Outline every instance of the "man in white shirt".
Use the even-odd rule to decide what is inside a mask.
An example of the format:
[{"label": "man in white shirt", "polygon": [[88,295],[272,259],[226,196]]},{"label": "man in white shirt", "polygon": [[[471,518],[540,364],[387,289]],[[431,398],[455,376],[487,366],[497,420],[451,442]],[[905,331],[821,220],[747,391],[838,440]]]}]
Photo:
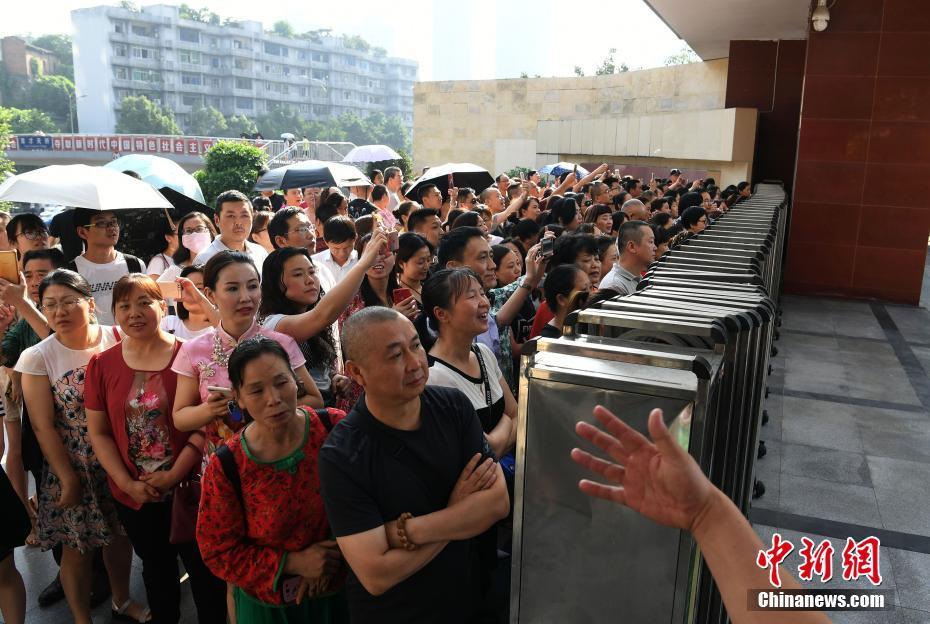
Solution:
[{"label": "man in white shirt", "polygon": [[384,184],[387,188],[389,192],[389,199],[388,210],[392,212],[397,209],[402,200],[399,198],[398,194],[403,184],[403,172],[397,167],[387,167],[384,172]]},{"label": "man in white shirt", "polygon": [[354,222],[346,216],[333,216],[326,221],[323,227],[323,237],[327,246],[326,250],[312,256],[313,264],[319,269],[321,286],[325,290],[330,290],[333,286],[341,281],[358,262],[358,254],[354,247],[356,242],[357,236]]},{"label": "man in white shirt", "polygon": [[252,227],[253,211],[251,203],[245,195],[238,191],[230,190],[219,195],[216,201],[216,213],[213,219],[220,233],[208,247],[198,254],[194,260],[194,264],[204,264],[217,253],[224,250],[244,252],[251,256],[260,273],[267,253],[263,247],[247,240]]},{"label": "man in white shirt", "polygon": [[269,237],[275,249],[290,247],[305,248],[314,253],[316,242],[316,227],[304,213],[302,209],[292,206],[285,206],[275,213],[268,225],[268,231]]},{"label": "man in white shirt", "polygon": [[115,284],[124,274],[145,272],[143,262],[134,256],[116,251],[115,247],[120,237],[120,223],[115,212],[102,212],[81,208],[74,210],[74,221],[78,236],[85,241],[85,251],[71,262],[68,268],[77,272],[89,282],[96,304],[96,318],[101,325],[114,325],[112,309],[112,294]]},{"label": "man in white shirt", "polygon": [[628,221],[620,227],[618,238],[619,258],[614,266],[600,282],[598,289],[613,291],[621,295],[628,295],[635,292],[644,272],[654,260],[656,249],[654,233],[651,227],[643,221]]}]

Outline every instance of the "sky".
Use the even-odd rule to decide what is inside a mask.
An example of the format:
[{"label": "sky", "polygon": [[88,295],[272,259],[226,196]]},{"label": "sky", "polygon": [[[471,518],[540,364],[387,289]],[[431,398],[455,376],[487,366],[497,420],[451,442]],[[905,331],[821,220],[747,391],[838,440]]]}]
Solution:
[{"label": "sky", "polygon": [[[327,15],[305,0],[274,0],[268,3],[251,0],[186,0],[192,8],[208,8],[224,17],[262,21],[268,29],[276,20],[288,20],[297,31],[331,27],[336,33],[358,34],[373,45],[385,48],[390,55],[418,60],[420,80],[470,80],[519,77],[523,72],[531,76],[571,76],[577,64],[590,76],[612,48],[617,48],[616,62],[624,62],[632,69],[662,66],[664,59],[688,46],[677,38],[642,0],[611,0],[588,12],[571,10],[572,4],[553,0],[426,0],[352,0],[330,4],[346,8]],[[95,2],[91,0],[32,0],[7,9],[0,24],[0,35],[38,35],[71,31],[70,10],[115,2]],[[136,1],[138,5],[157,4],[153,2]]]}]

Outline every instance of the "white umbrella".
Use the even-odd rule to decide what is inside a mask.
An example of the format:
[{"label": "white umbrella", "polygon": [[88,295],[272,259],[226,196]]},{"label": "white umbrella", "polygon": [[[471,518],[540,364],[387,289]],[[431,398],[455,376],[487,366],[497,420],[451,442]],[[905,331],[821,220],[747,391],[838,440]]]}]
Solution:
[{"label": "white umbrella", "polygon": [[400,160],[401,156],[394,150],[388,146],[384,145],[365,145],[355,147],[344,157],[342,162],[347,163],[360,163],[375,162],[393,160]]},{"label": "white umbrella", "polygon": [[202,204],[206,204],[201,188],[195,178],[174,161],[163,157],[143,154],[129,154],[111,161],[103,166],[107,168],[122,172],[128,170],[133,171],[139,175],[141,179],[159,190],[167,187]]},{"label": "white umbrella", "polygon": [[165,197],[149,184],[120,172],[102,167],[82,165],[53,165],[10,177],[0,185],[0,200],[23,202],[54,204],[105,211],[137,209],[171,209],[172,205]]}]

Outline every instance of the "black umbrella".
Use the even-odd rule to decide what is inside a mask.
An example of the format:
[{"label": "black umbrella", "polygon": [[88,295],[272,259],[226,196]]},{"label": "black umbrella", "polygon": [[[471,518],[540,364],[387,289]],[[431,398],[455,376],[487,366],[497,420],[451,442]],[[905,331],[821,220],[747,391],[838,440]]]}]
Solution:
[{"label": "black umbrella", "polygon": [[262,191],[280,189],[313,187],[324,188],[334,186],[341,187],[364,186],[371,186],[371,181],[357,168],[347,164],[314,160],[308,160],[271,170],[262,176],[255,185],[255,191]]},{"label": "black umbrella", "polygon": [[176,217],[179,218],[191,212],[200,212],[212,217],[213,210],[206,205],[169,187],[159,188],[159,192],[171,203],[175,210]]},{"label": "black umbrella", "polygon": [[494,178],[487,170],[470,163],[449,163],[430,168],[417,179],[406,195],[413,198],[417,197],[421,188],[430,184],[436,185],[446,196],[449,188],[449,175],[453,175],[453,186],[457,188],[469,187],[479,192],[494,184]]}]

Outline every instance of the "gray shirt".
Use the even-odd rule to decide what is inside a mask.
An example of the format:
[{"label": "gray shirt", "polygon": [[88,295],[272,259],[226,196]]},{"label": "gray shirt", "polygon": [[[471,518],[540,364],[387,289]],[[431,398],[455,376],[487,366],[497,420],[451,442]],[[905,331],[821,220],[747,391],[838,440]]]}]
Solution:
[{"label": "gray shirt", "polygon": [[611,270],[601,281],[599,285],[599,290],[610,290],[615,291],[622,295],[628,295],[636,292],[637,287],[642,278],[628,271],[619,264],[615,264]]}]

